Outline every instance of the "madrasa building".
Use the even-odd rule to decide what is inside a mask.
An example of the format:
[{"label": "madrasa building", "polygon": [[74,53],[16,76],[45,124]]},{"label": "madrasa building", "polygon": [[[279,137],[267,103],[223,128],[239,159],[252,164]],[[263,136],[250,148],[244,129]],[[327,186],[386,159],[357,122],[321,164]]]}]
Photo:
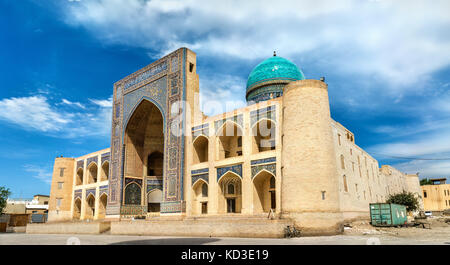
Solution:
[{"label": "madrasa building", "polygon": [[[327,84],[322,80],[306,79],[301,70],[293,63],[275,54],[257,65],[249,74],[246,90],[247,106],[214,116],[205,116],[199,108],[199,77],[196,73],[196,53],[186,48],[181,48],[113,84],[114,85],[111,136],[111,147],[75,158],[59,157],[55,159],[49,206],[49,221],[84,220],[90,219],[111,221],[113,231],[133,230],[137,225],[150,227],[160,222],[191,222],[188,230],[182,229],[186,235],[201,235],[193,230],[198,221],[200,231],[207,231],[212,223],[226,222],[228,226],[216,229],[216,235],[245,235],[242,230],[246,223],[283,224],[276,227],[275,235],[286,224],[291,224],[308,234],[335,234],[341,232],[345,221],[361,218],[369,219],[369,203],[384,202],[389,195],[405,191],[421,194],[418,175],[405,174],[388,165],[380,166],[377,160],[357,145],[355,135],[331,117]],[[113,229],[121,224],[129,224],[125,227]]]}]

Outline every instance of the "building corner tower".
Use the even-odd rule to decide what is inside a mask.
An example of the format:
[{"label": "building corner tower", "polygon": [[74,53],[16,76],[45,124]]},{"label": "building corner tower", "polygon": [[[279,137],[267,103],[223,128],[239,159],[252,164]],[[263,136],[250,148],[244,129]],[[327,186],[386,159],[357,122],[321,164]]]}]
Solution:
[{"label": "building corner tower", "polygon": [[342,233],[342,215],[340,211],[339,192],[336,161],[333,141],[327,84],[317,80],[301,80],[290,83],[284,87],[283,97],[282,150],[281,212],[283,218],[290,218],[295,221],[295,226],[301,230],[303,234],[318,235]]},{"label": "building corner tower", "polygon": [[50,194],[48,220],[51,221],[56,221],[71,220],[72,218],[71,210],[72,202],[73,187],[74,167],[75,161],[73,158],[57,157],[54,164],[52,176],[51,190]]}]

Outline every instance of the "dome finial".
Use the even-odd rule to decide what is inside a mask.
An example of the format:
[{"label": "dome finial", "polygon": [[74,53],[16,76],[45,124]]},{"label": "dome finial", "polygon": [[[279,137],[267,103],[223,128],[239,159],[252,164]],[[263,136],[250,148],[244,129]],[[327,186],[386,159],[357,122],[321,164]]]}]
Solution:
[{"label": "dome finial", "polygon": [[273,54],[274,58],[276,55],[276,51],[274,51]]}]

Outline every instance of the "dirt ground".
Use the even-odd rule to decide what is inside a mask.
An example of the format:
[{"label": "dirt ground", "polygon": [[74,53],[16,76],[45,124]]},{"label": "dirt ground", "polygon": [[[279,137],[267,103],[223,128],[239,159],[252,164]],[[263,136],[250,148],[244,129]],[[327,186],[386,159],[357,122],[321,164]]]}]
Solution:
[{"label": "dirt ground", "polygon": [[450,241],[450,216],[446,217],[443,216],[439,217],[429,217],[424,220],[416,220],[425,224],[425,228],[422,226],[394,227],[374,227],[367,221],[356,221],[349,224],[344,227],[344,235],[353,236],[359,236],[364,235],[368,236],[372,235],[376,237],[385,236],[393,238],[412,239],[422,241],[429,241],[435,239],[440,239]]}]

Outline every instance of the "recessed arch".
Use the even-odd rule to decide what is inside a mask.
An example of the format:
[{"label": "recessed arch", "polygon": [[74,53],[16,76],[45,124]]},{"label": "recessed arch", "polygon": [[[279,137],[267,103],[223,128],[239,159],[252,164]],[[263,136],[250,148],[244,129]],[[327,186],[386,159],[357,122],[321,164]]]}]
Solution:
[{"label": "recessed arch", "polygon": [[79,197],[75,199],[74,202],[73,215],[73,219],[77,219],[76,220],[80,219],[81,215],[81,210],[82,204],[81,197],[80,199]]},{"label": "recessed arch", "polygon": [[217,130],[216,137],[217,141],[216,144],[217,148],[216,159],[219,160],[231,157],[242,156],[242,142],[243,130],[236,122],[232,121],[227,121]]},{"label": "recessed arch", "polygon": [[[192,214],[195,215],[206,214],[208,213],[209,187],[208,183],[203,179],[199,179],[193,184],[192,189]],[[205,193],[206,190],[206,195]]]},{"label": "recessed arch", "polygon": [[102,164],[101,169],[102,167],[101,172],[100,181],[105,181],[109,179],[109,161],[104,161]]},{"label": "recessed arch", "polygon": [[141,186],[137,183],[133,181],[134,182],[131,182],[126,185],[124,190],[125,190],[124,194],[125,194],[124,204],[129,205],[140,205],[141,203]]},{"label": "recessed arch", "polygon": [[203,134],[199,134],[193,141],[193,162],[194,164],[206,162],[208,161],[208,157],[209,139]]},{"label": "recessed arch", "polygon": [[[136,177],[145,177],[149,173],[154,176],[163,176],[164,151],[164,141],[165,137],[164,130],[164,122],[165,124],[163,113],[159,107],[152,100],[142,99],[132,113],[125,128],[124,140],[125,146],[125,175]],[[156,167],[149,158],[153,154],[158,154],[158,162]]]},{"label": "recessed arch", "polygon": [[270,211],[270,209],[276,209],[276,178],[274,174],[264,169],[257,173],[253,179],[253,205],[254,213],[266,213]]},{"label": "recessed arch", "polygon": [[201,178],[200,178],[196,180],[192,185],[193,188],[196,184],[197,186],[197,183],[202,182],[203,182],[209,185],[209,183],[203,179]]},{"label": "recessed arch", "polygon": [[163,163],[164,157],[163,153],[158,151],[153,151],[155,152],[150,153],[147,158],[147,176],[162,176],[163,174]]},{"label": "recessed arch", "polygon": [[102,193],[99,198],[99,206],[98,215],[98,219],[104,219],[106,215],[107,200],[107,196],[108,197],[106,193]]},{"label": "recessed arch", "polygon": [[[218,183],[219,194],[218,199],[219,199],[218,204],[218,212],[223,214],[226,213],[240,213],[242,208],[242,180],[240,176],[233,172],[229,171],[219,178]],[[231,192],[229,185],[233,185],[233,192]]]},{"label": "recessed arch", "polygon": [[87,169],[88,177],[88,184],[95,183],[97,182],[98,168],[97,163],[93,162],[92,162],[88,165]]},{"label": "recessed arch", "polygon": [[84,176],[84,172],[83,168],[79,167],[81,168],[78,168],[76,176],[76,185],[83,185]]},{"label": "recessed arch", "polygon": [[95,215],[95,196],[91,193],[89,193],[86,198],[85,216],[85,219],[94,219]]},{"label": "recessed arch", "polygon": [[274,174],[266,169],[264,168],[262,169],[255,174],[252,178],[252,180],[253,182],[256,178],[258,176],[262,173],[264,173],[264,172],[269,174],[275,177],[275,174]]},{"label": "recessed arch", "polygon": [[253,154],[257,153],[271,150],[275,150],[276,147],[275,143],[276,143],[275,133],[276,135],[276,122],[271,119],[266,118],[262,118],[253,125],[251,129],[252,135],[252,152]]},{"label": "recessed arch", "polygon": [[155,188],[154,188],[147,193],[147,200],[148,208],[148,212],[160,212],[160,205],[162,201],[163,194],[161,189]]},{"label": "recessed arch", "polygon": [[[158,109],[162,115],[163,119],[163,124],[165,124],[165,112],[164,110],[159,103],[151,98],[144,96],[135,104],[125,120],[123,128],[122,136],[124,136],[125,135],[127,126],[136,110],[142,103],[146,101],[150,103],[155,105]],[[165,132],[165,126],[163,126],[163,132]]]}]

